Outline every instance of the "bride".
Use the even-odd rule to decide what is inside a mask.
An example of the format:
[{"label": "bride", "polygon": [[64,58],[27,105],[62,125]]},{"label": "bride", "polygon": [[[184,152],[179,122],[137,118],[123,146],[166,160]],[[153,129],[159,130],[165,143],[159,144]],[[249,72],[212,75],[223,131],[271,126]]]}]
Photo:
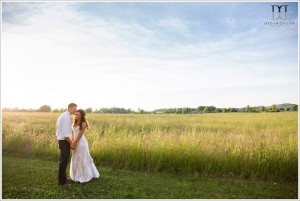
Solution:
[{"label": "bride", "polygon": [[74,148],[72,155],[70,166],[70,177],[73,181],[82,183],[90,181],[93,178],[98,178],[101,176],[100,175],[94,164],[92,157],[90,155],[88,144],[88,143],[84,135],[84,131],[88,128],[88,124],[85,117],[86,113],[82,110],[80,109],[75,112],[75,119],[73,125],[73,127],[74,137],[72,141],[72,146],[73,144]]}]

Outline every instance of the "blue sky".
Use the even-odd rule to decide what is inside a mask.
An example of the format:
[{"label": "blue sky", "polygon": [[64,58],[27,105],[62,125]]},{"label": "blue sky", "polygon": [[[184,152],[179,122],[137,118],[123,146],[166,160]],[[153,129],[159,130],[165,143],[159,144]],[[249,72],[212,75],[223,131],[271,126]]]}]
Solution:
[{"label": "blue sky", "polygon": [[2,78],[2,107],[14,107],[37,108],[45,103],[54,108],[64,107],[70,102],[76,102],[81,108],[122,107],[135,109],[142,108],[149,110],[170,107],[196,107],[200,105],[213,105],[217,107],[243,107],[248,104],[253,106],[286,103],[298,103],[298,3],[283,3],[288,5],[287,21],[294,24],[287,27],[271,27],[264,24],[272,21],[271,3],[255,2],[213,2],[209,3],[199,2],[159,2],[129,3],[95,2],[85,3],[81,2],[33,3],[8,2],[2,4],[2,56],[1,64]]}]

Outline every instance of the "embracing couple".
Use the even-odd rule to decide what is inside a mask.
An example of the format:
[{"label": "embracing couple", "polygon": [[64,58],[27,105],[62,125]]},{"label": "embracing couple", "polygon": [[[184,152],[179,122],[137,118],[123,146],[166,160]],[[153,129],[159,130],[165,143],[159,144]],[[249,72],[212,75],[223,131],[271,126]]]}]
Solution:
[{"label": "embracing couple", "polygon": [[[88,128],[88,124],[86,118],[86,114],[82,109],[77,110],[77,105],[74,103],[70,103],[68,106],[68,110],[59,116],[57,123],[56,135],[58,142],[60,151],[59,164],[58,183],[66,188],[68,186],[66,172],[67,166],[69,161],[70,153],[70,149],[72,149],[72,156],[70,166],[70,177],[73,181],[82,183],[90,181],[93,178],[98,178],[101,176],[97,170],[89,151],[88,143],[84,135],[84,131]],[[71,123],[71,115],[75,115],[73,125]],[[71,135],[73,129],[73,137]]]}]

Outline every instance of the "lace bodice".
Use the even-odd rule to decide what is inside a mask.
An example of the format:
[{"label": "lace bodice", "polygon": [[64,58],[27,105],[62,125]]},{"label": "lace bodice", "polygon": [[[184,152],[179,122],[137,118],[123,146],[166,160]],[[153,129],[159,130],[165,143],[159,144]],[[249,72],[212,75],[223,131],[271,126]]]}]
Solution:
[{"label": "lace bodice", "polygon": [[[78,126],[74,127],[73,128],[74,136],[75,140],[77,138],[80,131],[80,127]],[[83,135],[84,135],[84,134],[83,133]]]}]

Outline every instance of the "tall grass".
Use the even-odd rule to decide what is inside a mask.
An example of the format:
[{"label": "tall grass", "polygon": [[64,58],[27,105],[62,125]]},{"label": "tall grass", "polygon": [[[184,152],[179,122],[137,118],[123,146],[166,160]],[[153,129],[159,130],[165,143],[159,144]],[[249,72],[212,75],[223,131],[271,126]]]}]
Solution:
[{"label": "tall grass", "polygon": [[[237,113],[225,114],[177,115],[140,115],[132,114],[128,115],[88,114],[87,117],[90,123],[90,129],[84,133],[89,143],[92,158],[97,165],[104,163],[119,168],[127,168],[135,170],[162,171],[170,171],[185,174],[202,174],[224,176],[237,176],[248,178],[275,180],[289,180],[298,181],[298,117],[296,112],[290,113],[270,113],[248,114]],[[51,113],[3,113],[2,132],[2,138],[3,154],[9,153],[21,155],[25,157],[31,155],[50,160],[57,160],[59,152],[55,135],[55,125],[59,114]]]}]

